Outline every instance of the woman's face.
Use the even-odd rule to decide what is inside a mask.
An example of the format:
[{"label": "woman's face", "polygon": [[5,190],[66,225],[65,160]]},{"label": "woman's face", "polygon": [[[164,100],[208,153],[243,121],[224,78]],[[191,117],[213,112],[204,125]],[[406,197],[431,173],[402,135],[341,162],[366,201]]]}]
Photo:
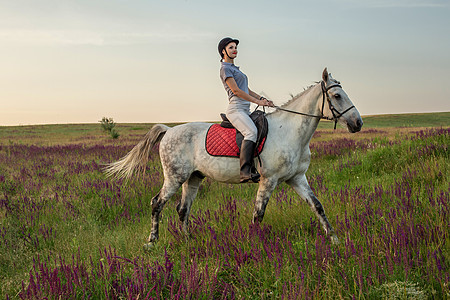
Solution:
[{"label": "woman's face", "polygon": [[[228,55],[231,59],[233,59],[237,57],[238,50],[237,52],[237,47],[236,43],[232,42],[227,45],[226,46],[224,50],[225,51],[229,54]],[[226,53],[224,53],[224,57],[227,57],[227,55]]]}]

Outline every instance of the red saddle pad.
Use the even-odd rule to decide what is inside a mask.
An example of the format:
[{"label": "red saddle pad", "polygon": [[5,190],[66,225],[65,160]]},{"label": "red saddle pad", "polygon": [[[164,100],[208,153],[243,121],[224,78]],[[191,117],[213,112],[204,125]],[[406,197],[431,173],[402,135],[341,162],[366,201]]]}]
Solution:
[{"label": "red saddle pad", "polygon": [[[233,128],[225,128],[220,126],[220,124],[213,124],[208,130],[206,138],[206,149],[207,153],[213,156],[239,157],[239,149],[236,142],[236,130]],[[264,144],[266,139],[264,138],[255,150],[255,156],[262,152]]]}]

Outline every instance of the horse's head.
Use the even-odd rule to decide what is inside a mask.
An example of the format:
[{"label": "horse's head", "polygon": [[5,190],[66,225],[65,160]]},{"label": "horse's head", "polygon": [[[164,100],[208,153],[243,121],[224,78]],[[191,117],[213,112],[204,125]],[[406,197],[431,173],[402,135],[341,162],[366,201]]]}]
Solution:
[{"label": "horse's head", "polygon": [[323,100],[322,107],[322,112],[325,117],[346,126],[349,132],[354,133],[360,131],[363,124],[360,114],[346,93],[342,88],[339,81],[335,80],[328,72],[326,67],[322,75],[323,82],[322,85]]}]

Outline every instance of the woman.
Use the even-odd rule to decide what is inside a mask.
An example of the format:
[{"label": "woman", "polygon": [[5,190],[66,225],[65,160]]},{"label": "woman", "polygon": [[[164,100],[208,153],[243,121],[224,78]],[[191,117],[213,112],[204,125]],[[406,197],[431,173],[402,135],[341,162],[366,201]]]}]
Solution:
[{"label": "woman", "polygon": [[267,106],[274,107],[273,102],[259,95],[248,88],[248,80],[246,75],[240,71],[238,67],[234,65],[234,60],[237,56],[237,52],[238,40],[227,37],[220,41],[218,47],[219,54],[221,55],[221,65],[220,74],[224,87],[228,94],[229,104],[226,112],[226,116],[236,129],[240,131],[245,136],[241,146],[240,157],[240,183],[251,181],[258,183],[260,176],[254,167],[254,161],[253,157],[256,145],[257,133],[257,129],[253,122],[249,116],[250,112],[250,102],[254,103],[261,106]]}]

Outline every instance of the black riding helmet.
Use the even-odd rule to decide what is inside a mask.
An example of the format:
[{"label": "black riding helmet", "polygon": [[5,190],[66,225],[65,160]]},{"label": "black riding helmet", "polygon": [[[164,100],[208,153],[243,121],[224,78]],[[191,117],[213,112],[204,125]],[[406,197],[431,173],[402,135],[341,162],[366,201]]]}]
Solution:
[{"label": "black riding helmet", "polygon": [[[237,45],[239,44],[239,40],[230,38],[231,37],[226,37],[221,40],[218,45],[218,51],[223,60],[223,56],[224,57],[222,52],[226,47],[229,43],[233,42]],[[229,57],[227,51],[225,51],[228,57]]]}]

